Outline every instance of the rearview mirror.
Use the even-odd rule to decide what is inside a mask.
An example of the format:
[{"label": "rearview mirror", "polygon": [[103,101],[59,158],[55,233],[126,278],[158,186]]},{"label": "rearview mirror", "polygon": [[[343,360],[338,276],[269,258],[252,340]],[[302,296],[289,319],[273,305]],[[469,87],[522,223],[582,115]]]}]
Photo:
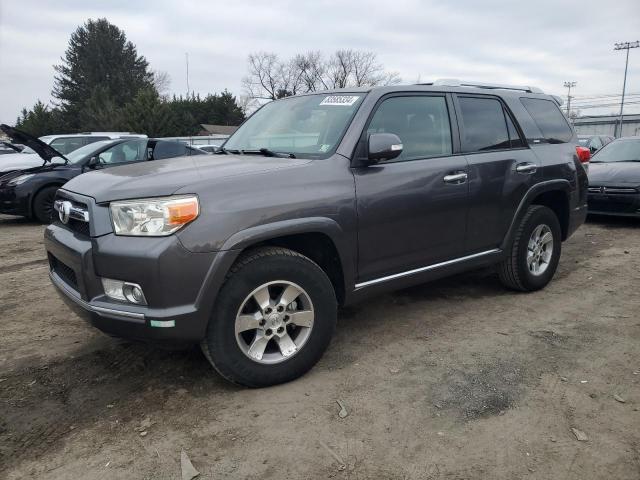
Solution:
[{"label": "rearview mirror", "polygon": [[403,152],[403,143],[397,135],[390,133],[374,133],[369,135],[368,142],[368,158],[370,162],[375,163],[384,160],[389,160],[397,157]]}]

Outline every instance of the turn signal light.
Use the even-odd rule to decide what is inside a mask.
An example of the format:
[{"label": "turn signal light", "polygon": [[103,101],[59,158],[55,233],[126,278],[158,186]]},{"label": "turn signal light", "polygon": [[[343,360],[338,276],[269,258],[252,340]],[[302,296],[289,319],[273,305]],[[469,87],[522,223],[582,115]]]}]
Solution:
[{"label": "turn signal light", "polygon": [[581,163],[587,163],[590,161],[591,155],[590,149],[585,147],[580,146],[576,146],[576,152]]}]

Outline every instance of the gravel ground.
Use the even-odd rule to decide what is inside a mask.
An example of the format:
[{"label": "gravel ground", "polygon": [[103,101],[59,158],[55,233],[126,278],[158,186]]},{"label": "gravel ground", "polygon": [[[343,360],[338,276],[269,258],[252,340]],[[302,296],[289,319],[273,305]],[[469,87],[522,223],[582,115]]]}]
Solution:
[{"label": "gravel ground", "polygon": [[[172,352],[110,338],[87,326],[67,310],[50,285],[42,242],[43,226],[0,215],[0,309],[2,316],[0,351],[0,478],[180,479],[180,452],[184,449],[203,479],[259,478],[432,479],[639,479],[640,469],[640,220],[592,219],[565,244],[556,279],[543,291],[526,295],[505,291],[491,271],[479,271],[389,294],[341,311],[336,337],[321,362],[306,376],[287,385],[253,391],[229,385],[215,374],[197,349]],[[337,399],[343,403],[349,415],[341,419]],[[577,441],[581,431],[587,440]]]}]

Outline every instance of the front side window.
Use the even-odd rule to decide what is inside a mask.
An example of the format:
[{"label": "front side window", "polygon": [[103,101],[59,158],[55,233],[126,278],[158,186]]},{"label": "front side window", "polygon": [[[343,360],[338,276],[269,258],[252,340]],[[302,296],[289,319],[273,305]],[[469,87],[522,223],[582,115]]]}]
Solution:
[{"label": "front side window", "polygon": [[141,139],[139,140],[131,140],[117,144],[99,154],[99,160],[101,165],[114,165],[134,162],[139,161],[147,160],[147,139]]},{"label": "front side window", "polygon": [[522,104],[528,112],[540,130],[545,139],[551,142],[558,143],[562,143],[569,142],[574,135],[566,119],[555,102],[549,100],[524,97],[520,99]]},{"label": "front side window", "polygon": [[398,136],[402,142],[403,148],[401,155],[391,161],[396,162],[448,155],[452,153],[451,127],[445,98],[438,96],[405,96],[385,99],[378,107],[367,129],[367,134],[378,133],[392,133]]},{"label": "front side window", "polygon": [[462,135],[462,147],[464,152],[478,152],[509,148],[511,144],[504,111],[500,101],[493,98],[465,97],[458,97],[461,113]]},{"label": "front side window", "polygon": [[170,158],[188,155],[189,153],[187,147],[184,143],[177,141],[157,141],[152,151],[152,158],[157,160],[161,159]]},{"label": "front side window", "polygon": [[230,137],[223,147],[227,152],[254,153],[263,148],[276,152],[291,154],[303,158],[323,158],[334,152],[348,126],[364,97],[365,93],[339,94],[318,94],[287,98],[269,103],[255,113]]}]

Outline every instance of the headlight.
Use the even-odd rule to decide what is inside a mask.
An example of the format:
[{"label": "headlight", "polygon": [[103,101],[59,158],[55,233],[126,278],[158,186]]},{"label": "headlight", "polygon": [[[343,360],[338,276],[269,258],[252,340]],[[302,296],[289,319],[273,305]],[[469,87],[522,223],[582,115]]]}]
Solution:
[{"label": "headlight", "polygon": [[166,236],[175,232],[198,217],[199,213],[199,204],[196,196],[190,195],[186,196],[176,196],[111,202],[110,206],[111,216],[115,234],[120,235],[145,236]]},{"label": "headlight", "polygon": [[14,178],[8,181],[6,185],[15,186],[22,184],[35,175],[36,174],[25,174]]}]

